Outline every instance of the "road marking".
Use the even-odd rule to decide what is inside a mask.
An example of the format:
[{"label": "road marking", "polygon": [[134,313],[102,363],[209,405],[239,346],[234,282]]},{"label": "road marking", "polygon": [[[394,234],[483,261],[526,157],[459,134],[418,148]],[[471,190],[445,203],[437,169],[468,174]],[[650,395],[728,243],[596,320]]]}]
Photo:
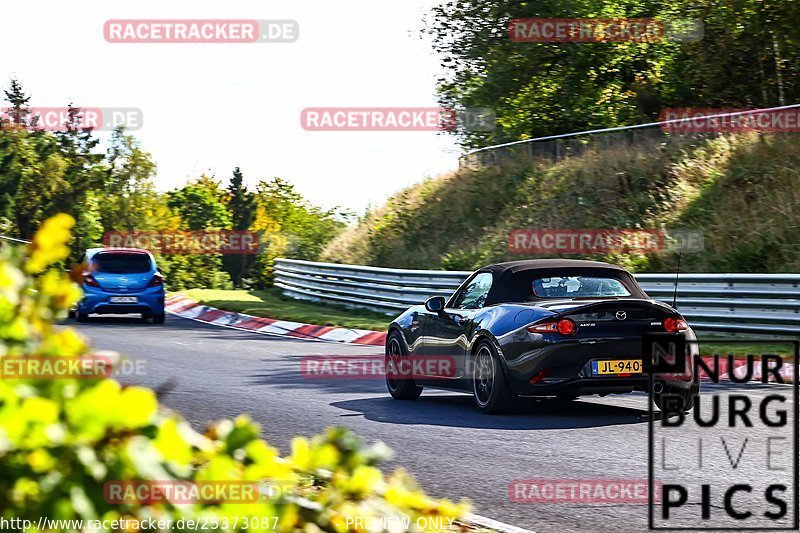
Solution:
[{"label": "road marking", "polygon": [[501,522],[485,517],[471,513],[467,513],[465,517],[469,522],[480,526],[499,531],[502,533],[535,533],[534,531],[521,528]]}]

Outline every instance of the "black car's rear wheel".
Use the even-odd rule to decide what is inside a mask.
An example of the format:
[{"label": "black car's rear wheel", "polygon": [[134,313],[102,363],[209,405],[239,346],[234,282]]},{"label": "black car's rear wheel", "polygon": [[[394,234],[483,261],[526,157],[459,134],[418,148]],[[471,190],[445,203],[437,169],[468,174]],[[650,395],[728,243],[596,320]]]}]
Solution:
[{"label": "black car's rear wheel", "polygon": [[653,397],[653,401],[659,410],[663,410],[664,400],[664,395],[674,396],[678,398],[678,407],[684,412],[694,409],[695,397],[699,392],[699,385],[695,385],[686,391],[683,390],[667,388],[660,394],[655,394]]},{"label": "black car's rear wheel", "polygon": [[403,339],[399,332],[393,331],[387,338],[385,357],[385,372],[387,388],[393,398],[401,400],[413,400],[418,398],[423,391],[423,387],[417,386],[411,375],[403,375],[402,368],[411,365],[400,365],[403,360],[407,360],[408,356]]},{"label": "black car's rear wheel", "polygon": [[474,400],[479,410],[488,414],[493,414],[506,412],[512,409],[517,397],[510,389],[507,383],[503,368],[496,350],[490,342],[483,340],[475,352],[472,376]]}]

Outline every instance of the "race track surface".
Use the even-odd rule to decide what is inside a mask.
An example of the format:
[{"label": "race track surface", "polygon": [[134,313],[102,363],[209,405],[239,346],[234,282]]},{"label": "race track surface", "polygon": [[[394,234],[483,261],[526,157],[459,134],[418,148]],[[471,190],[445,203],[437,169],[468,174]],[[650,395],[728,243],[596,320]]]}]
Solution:
[{"label": "race track surface", "polygon": [[[528,401],[518,413],[506,416],[486,416],[475,411],[469,395],[426,390],[418,401],[406,402],[391,400],[382,380],[311,380],[300,374],[300,361],[303,356],[378,354],[381,349],[261,335],[203,324],[170,316],[163,327],[130,318],[93,318],[90,323],[78,325],[81,332],[91,338],[96,348],[116,350],[135,360],[142,360],[146,374],[120,379],[157,388],[167,385],[162,403],[181,412],[198,430],[215,419],[247,413],[262,425],[264,438],[285,453],[293,435],[311,436],[335,425],[349,427],[369,443],[383,441],[396,452],[388,467],[402,466],[411,472],[430,495],[472,501],[474,513],[539,532],[600,531],[643,531],[647,529],[647,506],[626,504],[545,504],[515,503],[509,500],[509,481],[516,479],[647,479],[648,398],[642,394],[602,398],[593,397],[563,405],[552,401]],[[777,387],[792,394],[789,386],[769,385],[755,393],[762,396]],[[728,443],[735,458],[741,443]],[[763,450],[755,459],[763,465]],[[694,439],[689,427],[683,435]]]}]

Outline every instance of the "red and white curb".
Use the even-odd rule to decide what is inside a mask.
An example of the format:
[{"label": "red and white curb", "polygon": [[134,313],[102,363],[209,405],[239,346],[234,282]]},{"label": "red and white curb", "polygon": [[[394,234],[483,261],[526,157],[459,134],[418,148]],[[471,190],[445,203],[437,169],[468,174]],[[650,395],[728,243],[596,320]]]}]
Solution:
[{"label": "red and white curb", "polygon": [[181,294],[177,294],[166,298],[166,312],[185,318],[215,325],[265,334],[278,335],[314,340],[376,346],[384,346],[386,333],[367,330],[314,325],[295,322],[278,320],[222,310],[201,304]]},{"label": "red and white curb", "polygon": [[[733,359],[733,368],[729,370],[729,362],[726,356],[720,355],[718,360],[717,371],[721,381],[729,381],[731,374],[740,381],[745,382],[761,381],[762,377],[762,364],[759,360],[755,360],[752,365],[752,370],[747,369],[748,363],[746,359]],[[784,360],[782,365],[778,373],[786,382],[794,382],[795,369],[792,360]],[[715,370],[714,358],[710,356],[702,356],[703,362],[707,365],[709,369]],[[701,381],[710,381],[705,371],[701,369],[700,376]],[[769,377],[774,379],[774,376],[770,375]],[[749,376],[747,372],[751,372]]]}]

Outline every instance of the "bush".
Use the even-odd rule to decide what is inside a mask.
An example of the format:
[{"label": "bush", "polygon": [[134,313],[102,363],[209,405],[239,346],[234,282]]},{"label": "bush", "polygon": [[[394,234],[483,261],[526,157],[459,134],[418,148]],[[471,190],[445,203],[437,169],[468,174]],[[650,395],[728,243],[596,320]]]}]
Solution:
[{"label": "bush", "polygon": [[[344,429],[333,429],[310,440],[294,438],[290,456],[283,457],[259,437],[259,427],[245,416],[216,423],[200,435],[182,417],[159,406],[155,392],[138,386],[124,386],[112,379],[40,379],[0,379],[0,518],[33,520],[34,528],[40,516],[55,519],[109,520],[120,519],[203,519],[216,530],[257,530],[277,528],[282,531],[347,531],[346,517],[409,517],[412,525],[421,517],[460,517],[467,507],[428,498],[402,470],[385,477],[376,466],[388,453],[381,444],[365,449],[356,436]],[[10,357],[67,357],[90,353],[86,341],[70,328],[55,328],[52,322],[81,297],[77,286],[51,265],[68,257],[67,244],[74,221],[68,215],[58,215],[44,223],[28,248],[3,249],[0,261],[0,364]],[[253,503],[237,504],[222,501],[184,504],[161,502],[109,503],[104,496],[105,483],[116,480],[203,481],[242,481],[281,487]],[[52,530],[75,530],[63,525]]]}]

